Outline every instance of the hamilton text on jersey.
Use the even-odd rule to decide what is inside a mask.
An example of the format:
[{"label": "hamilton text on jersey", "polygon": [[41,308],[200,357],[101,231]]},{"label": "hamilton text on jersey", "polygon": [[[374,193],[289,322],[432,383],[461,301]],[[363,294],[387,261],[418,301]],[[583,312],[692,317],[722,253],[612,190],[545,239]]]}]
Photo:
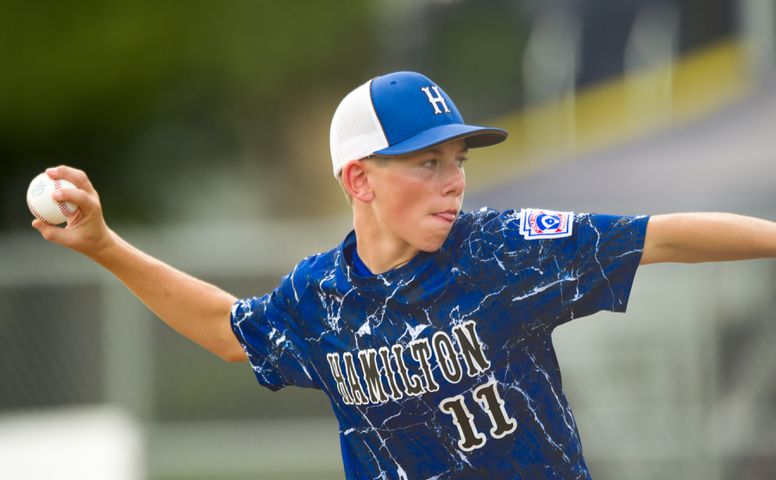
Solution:
[{"label": "hamilton text on jersey", "polygon": [[[452,336],[458,341],[454,343],[450,335],[442,331],[436,332],[432,337],[413,340],[406,345],[397,344],[381,347],[377,350],[371,348],[358,351],[356,355],[361,368],[357,370],[353,352],[342,353],[342,361],[339,353],[328,353],[327,357],[330,369],[344,403],[350,405],[381,404],[391,399],[399,401],[404,395],[415,396],[439,390],[439,386],[431,371],[438,368],[445,380],[453,384],[460,382],[464,372],[464,366],[460,360],[462,357],[467,376],[474,377],[486,371],[490,366],[476,333],[476,325],[474,321],[468,321],[452,328]],[[410,362],[404,357],[407,350],[415,362]]]},{"label": "hamilton text on jersey", "polygon": [[[380,404],[391,400],[398,400],[406,396],[416,396],[440,390],[440,386],[434,378],[432,371],[438,368],[445,380],[453,385],[459,383],[464,376],[464,365],[467,377],[476,377],[486,372],[490,367],[490,361],[485,357],[483,345],[476,334],[476,321],[470,320],[452,327],[452,336],[439,330],[429,338],[416,339],[405,345],[399,343],[374,349],[359,350],[356,355],[361,366],[361,373],[357,370],[353,354],[349,352],[342,353],[342,362],[339,353],[328,353],[327,358],[331,372],[344,403],[350,405]],[[489,416],[492,424],[491,437],[501,438],[515,431],[518,423],[504,410],[504,402],[499,395],[496,381],[492,380],[473,389],[472,395]],[[439,404],[439,409],[452,417],[459,433],[458,447],[466,452],[482,447],[487,441],[486,436],[477,431],[463,396],[459,394],[442,400]],[[407,361],[404,353],[408,350],[416,365]]]}]

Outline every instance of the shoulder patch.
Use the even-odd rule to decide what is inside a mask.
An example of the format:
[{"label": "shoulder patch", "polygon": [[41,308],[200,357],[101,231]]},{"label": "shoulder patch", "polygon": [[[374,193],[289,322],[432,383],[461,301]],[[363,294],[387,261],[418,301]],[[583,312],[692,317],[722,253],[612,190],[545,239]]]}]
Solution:
[{"label": "shoulder patch", "polygon": [[572,235],[574,212],[562,212],[539,209],[526,208],[520,210],[520,232],[526,240],[568,237]]}]

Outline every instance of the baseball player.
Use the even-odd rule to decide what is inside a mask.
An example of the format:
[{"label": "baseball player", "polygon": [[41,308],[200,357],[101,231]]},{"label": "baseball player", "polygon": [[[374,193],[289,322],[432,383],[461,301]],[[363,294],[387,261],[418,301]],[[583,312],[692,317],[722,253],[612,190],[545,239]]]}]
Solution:
[{"label": "baseball player", "polygon": [[345,96],[333,116],[330,141],[333,171],[352,205],[354,228],[338,246],[300,261],[271,293],[242,300],[175,269],[133,248],[105,225],[97,193],[83,172],[64,166],[48,170],[49,176],[71,180],[79,189],[58,191],[58,199],[76,203],[82,213],[64,229],[33,222],[44,238],[81,252],[113,273],[166,323],[227,361],[249,361],[259,383],[273,390],[292,385],[320,389],[328,396],[339,423],[342,456],[347,479],[590,479],[575,421],[563,390],[551,334],[556,326],[601,310],[625,311],[637,266],[648,263],[717,261],[776,256],[776,223],[731,214],[701,213],[652,216],[616,216],[531,209],[460,211],[465,188],[464,164],[471,149],[500,143],[508,134],[500,129],[466,124],[449,96],[435,83],[419,73],[397,72],[371,79]]}]

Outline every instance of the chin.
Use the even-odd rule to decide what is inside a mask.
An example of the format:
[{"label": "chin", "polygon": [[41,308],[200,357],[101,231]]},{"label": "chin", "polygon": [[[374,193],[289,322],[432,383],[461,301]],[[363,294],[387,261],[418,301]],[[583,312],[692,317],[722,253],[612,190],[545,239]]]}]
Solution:
[{"label": "chin", "polygon": [[418,246],[419,250],[429,253],[432,253],[440,249],[444,243],[447,237],[447,233],[443,236],[437,237],[427,239]]}]

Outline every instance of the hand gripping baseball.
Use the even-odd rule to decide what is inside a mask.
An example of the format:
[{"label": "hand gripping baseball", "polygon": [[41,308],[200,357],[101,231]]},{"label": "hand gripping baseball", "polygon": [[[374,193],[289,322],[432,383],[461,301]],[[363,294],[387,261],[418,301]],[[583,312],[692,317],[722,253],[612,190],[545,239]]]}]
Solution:
[{"label": "hand gripping baseball", "polygon": [[76,214],[68,218],[66,227],[50,226],[37,218],[32,222],[32,226],[37,229],[46,240],[67,247],[91,257],[95,257],[112,242],[112,235],[105,222],[103,216],[99,196],[86,175],[83,171],[67,166],[60,166],[47,169],[46,173],[53,179],[65,179],[75,185],[76,189],[59,189],[53,194],[56,201],[65,201],[74,204],[79,208]]}]

